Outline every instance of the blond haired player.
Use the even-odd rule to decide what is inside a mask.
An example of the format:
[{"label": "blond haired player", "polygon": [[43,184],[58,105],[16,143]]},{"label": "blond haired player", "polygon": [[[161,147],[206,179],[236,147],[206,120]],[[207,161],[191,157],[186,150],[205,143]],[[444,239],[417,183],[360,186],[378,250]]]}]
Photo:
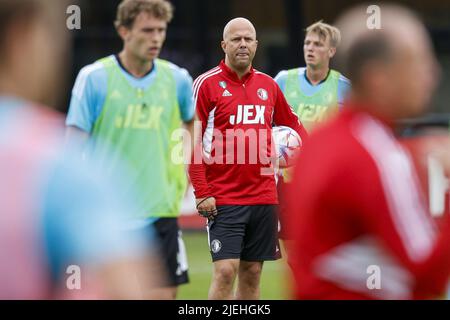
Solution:
[{"label": "blond haired player", "polygon": [[[330,61],[336,53],[336,51],[341,39],[341,35],[339,29],[323,22],[319,21],[306,28],[306,33],[303,48],[306,67],[296,68],[279,72],[275,79],[283,92],[287,100],[309,133],[319,123],[324,121],[339,110],[343,103],[346,94],[350,88],[350,81],[339,72],[330,68]],[[283,209],[282,191],[280,192],[286,182],[289,182],[292,175],[291,170],[281,170],[278,186],[280,201],[280,220],[281,224],[280,235],[281,239],[290,239],[289,233],[284,222],[284,215],[290,214]]]},{"label": "blond haired player", "polygon": [[350,88],[350,81],[339,72],[330,68],[330,61],[335,54],[341,38],[340,31],[335,27],[320,21],[309,26],[306,30],[306,34],[303,47],[306,67],[297,68],[281,71],[275,78],[290,105],[292,106],[307,130],[311,130],[317,123],[325,120],[330,113],[336,112],[343,102],[345,95]]}]

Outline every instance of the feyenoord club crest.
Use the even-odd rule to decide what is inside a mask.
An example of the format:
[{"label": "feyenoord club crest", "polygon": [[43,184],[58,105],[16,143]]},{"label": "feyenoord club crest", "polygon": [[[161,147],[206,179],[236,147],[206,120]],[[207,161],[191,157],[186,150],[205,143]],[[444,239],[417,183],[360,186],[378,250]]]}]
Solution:
[{"label": "feyenoord club crest", "polygon": [[215,239],[211,242],[211,251],[214,253],[216,253],[220,251],[222,247],[222,243],[219,240]]},{"label": "feyenoord club crest", "polygon": [[260,99],[265,101],[266,100],[268,99],[268,94],[266,90],[261,88],[257,90],[257,94]]},{"label": "feyenoord club crest", "polygon": [[219,86],[223,88],[224,90],[227,86],[227,83],[224,81],[220,81],[219,84]]}]

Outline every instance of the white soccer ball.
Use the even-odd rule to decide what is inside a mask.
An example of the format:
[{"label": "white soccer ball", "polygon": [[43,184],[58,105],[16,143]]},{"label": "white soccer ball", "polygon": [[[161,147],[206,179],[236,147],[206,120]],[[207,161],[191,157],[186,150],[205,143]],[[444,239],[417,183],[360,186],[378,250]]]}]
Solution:
[{"label": "white soccer ball", "polygon": [[302,141],[298,133],[293,129],[289,127],[285,126],[276,126],[272,128],[272,135],[274,146],[276,156],[278,160],[278,164],[280,168],[288,167],[292,165],[294,160],[298,154],[302,145]]}]

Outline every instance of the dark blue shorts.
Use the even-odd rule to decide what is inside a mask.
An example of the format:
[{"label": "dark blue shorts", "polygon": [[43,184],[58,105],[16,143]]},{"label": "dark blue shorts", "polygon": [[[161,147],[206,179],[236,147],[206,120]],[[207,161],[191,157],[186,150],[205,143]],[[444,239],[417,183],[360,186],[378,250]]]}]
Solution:
[{"label": "dark blue shorts", "polygon": [[207,225],[208,239],[212,260],[214,261],[226,259],[238,259],[246,261],[257,261],[276,260],[281,258],[281,253],[278,238],[278,221],[276,205],[253,205],[249,206],[229,205],[223,206],[217,206],[218,214],[214,220],[210,220]]}]

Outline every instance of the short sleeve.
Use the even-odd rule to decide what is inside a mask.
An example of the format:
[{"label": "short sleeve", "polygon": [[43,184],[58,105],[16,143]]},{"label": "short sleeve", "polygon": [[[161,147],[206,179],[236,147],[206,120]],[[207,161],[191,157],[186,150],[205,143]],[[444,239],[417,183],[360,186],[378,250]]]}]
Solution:
[{"label": "short sleeve", "polygon": [[274,79],[275,81],[278,85],[283,93],[284,93],[286,80],[287,76],[287,72],[288,71],[284,70],[278,73]]},{"label": "short sleeve", "polygon": [[106,98],[107,90],[107,75],[101,63],[97,62],[82,69],[78,75],[74,86],[72,92],[69,109],[66,121],[66,126],[74,126],[86,132],[90,133],[95,122],[99,115]]},{"label": "short sleeve", "polygon": [[177,67],[173,69],[177,85],[177,96],[179,104],[181,118],[183,122],[190,122],[194,117],[195,112],[195,108],[193,102],[192,87],[193,81],[187,70]]},{"label": "short sleeve", "polygon": [[349,79],[342,75],[340,75],[338,83],[338,102],[340,107],[342,106],[351,88],[351,83]]}]

